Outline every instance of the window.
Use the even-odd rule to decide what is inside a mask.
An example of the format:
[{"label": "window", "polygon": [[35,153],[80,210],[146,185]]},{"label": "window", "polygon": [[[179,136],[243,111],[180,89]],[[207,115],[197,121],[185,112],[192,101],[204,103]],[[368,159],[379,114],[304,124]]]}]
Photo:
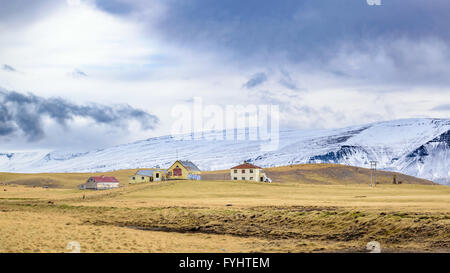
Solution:
[{"label": "window", "polygon": [[254,177],[250,177],[250,180],[254,180]]},{"label": "window", "polygon": [[159,178],[159,173],[156,173],[156,178]]},{"label": "window", "polygon": [[234,173],[237,173],[237,170],[234,170]]},{"label": "window", "polygon": [[245,173],[245,170],[242,170],[242,173]]},{"label": "window", "polygon": [[145,179],[142,175],[141,179],[144,180]]},{"label": "window", "polygon": [[177,167],[178,168],[174,168],[173,171],[173,176],[182,176],[182,169]]},{"label": "window", "polygon": [[255,171],[252,169],[250,169],[250,173],[253,173]]},{"label": "window", "polygon": [[135,180],[135,177],[132,177],[132,180]]},{"label": "window", "polygon": [[232,178],[235,180],[237,180],[237,177]]},{"label": "window", "polygon": [[242,177],[242,180],[245,180],[245,177]]}]

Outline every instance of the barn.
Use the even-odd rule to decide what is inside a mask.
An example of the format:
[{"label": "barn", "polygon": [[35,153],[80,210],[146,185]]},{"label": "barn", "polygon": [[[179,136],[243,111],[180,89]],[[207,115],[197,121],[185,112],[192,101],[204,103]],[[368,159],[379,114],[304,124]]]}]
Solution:
[{"label": "barn", "polygon": [[117,188],[119,187],[119,181],[114,177],[109,177],[105,176],[101,175],[103,176],[94,176],[89,178],[86,183],[81,185],[80,189],[84,190],[86,189],[103,190]]},{"label": "barn", "polygon": [[168,169],[168,178],[172,180],[200,180],[201,178],[201,172],[200,170],[193,162],[185,160],[184,161],[180,160],[176,160]]}]

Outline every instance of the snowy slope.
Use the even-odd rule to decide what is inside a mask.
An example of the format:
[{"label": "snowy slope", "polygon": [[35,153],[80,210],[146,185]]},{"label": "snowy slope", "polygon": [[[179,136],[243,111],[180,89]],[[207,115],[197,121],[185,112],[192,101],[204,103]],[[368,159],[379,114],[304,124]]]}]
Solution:
[{"label": "snowy slope", "polygon": [[[88,172],[145,167],[168,167],[176,158],[193,160],[202,170],[227,169],[245,160],[264,167],[306,163],[339,163],[369,168],[370,160],[376,160],[380,169],[391,170],[431,180],[444,184],[449,184],[450,160],[450,119],[407,119],[376,123],[339,129],[321,130],[280,130],[280,145],[276,151],[265,152],[261,150],[262,141],[236,140],[221,140],[224,132],[205,132],[204,137],[192,140],[191,136],[185,136],[184,140],[167,136],[149,139],[137,142],[79,154],[73,154],[54,152],[0,153],[0,171],[11,172]],[[238,134],[246,134],[243,130]]]}]

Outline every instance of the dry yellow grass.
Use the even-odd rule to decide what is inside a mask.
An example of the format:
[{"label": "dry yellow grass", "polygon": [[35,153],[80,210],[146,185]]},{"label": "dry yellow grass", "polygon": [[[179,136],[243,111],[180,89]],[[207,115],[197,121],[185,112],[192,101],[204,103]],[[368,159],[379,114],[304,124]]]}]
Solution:
[{"label": "dry yellow grass", "polygon": [[[80,244],[81,252],[119,252],[123,253],[130,252],[239,252],[263,251],[265,247],[269,247],[270,243],[268,240],[242,238],[226,235],[175,233],[169,233],[154,231],[143,231],[123,227],[83,225],[77,218],[59,213],[39,213],[35,212],[19,211],[20,212],[1,213],[0,230],[1,228],[0,252],[46,252],[52,253],[71,252],[65,248],[69,242],[75,241]],[[275,246],[271,246],[272,251],[281,251]]]},{"label": "dry yellow grass", "polygon": [[128,177],[136,173],[137,169],[130,169],[128,170],[121,170],[109,172],[99,173],[46,173],[32,174],[10,173],[0,173],[0,184],[7,184],[22,185],[40,187],[47,186],[50,188],[69,188],[76,189],[78,185],[85,183],[90,176],[97,176],[101,175],[110,176],[115,176],[118,180],[122,182],[120,185],[126,187],[128,184]]},{"label": "dry yellow grass", "polygon": [[[83,252],[223,252],[281,252],[362,251],[367,241],[378,240],[387,251],[427,251],[450,252],[450,186],[409,184],[395,185],[385,183],[371,189],[366,183],[337,183],[342,170],[329,169],[320,174],[326,166],[303,166],[295,169],[302,171],[303,180],[291,181],[300,174],[286,174],[286,167],[272,170],[272,174],[278,171],[280,182],[271,184],[254,182],[209,180],[201,181],[176,181],[131,185],[108,191],[80,191],[75,188],[92,174],[0,174],[0,188],[0,252],[65,252],[65,246],[70,241],[79,241]],[[58,183],[58,188],[27,187],[16,181],[30,181],[50,178]],[[123,181],[136,170],[126,170],[104,174],[116,176]],[[328,176],[330,183],[313,183],[310,179],[315,176],[314,181],[326,181]],[[305,171],[315,170],[305,176]]]},{"label": "dry yellow grass", "polygon": [[[135,190],[125,192],[118,197],[107,199],[95,200],[76,204],[94,206],[107,206],[137,208],[142,207],[184,206],[209,207],[222,207],[228,204],[239,207],[270,206],[333,206],[347,208],[354,208],[380,210],[398,210],[450,212],[450,187],[437,185],[433,186],[421,185],[379,185],[374,188],[363,185],[318,185],[291,183],[279,184],[274,183],[270,184],[254,182],[230,181],[186,181],[184,182],[162,182],[138,186]],[[135,187],[131,185],[130,190]]]}]

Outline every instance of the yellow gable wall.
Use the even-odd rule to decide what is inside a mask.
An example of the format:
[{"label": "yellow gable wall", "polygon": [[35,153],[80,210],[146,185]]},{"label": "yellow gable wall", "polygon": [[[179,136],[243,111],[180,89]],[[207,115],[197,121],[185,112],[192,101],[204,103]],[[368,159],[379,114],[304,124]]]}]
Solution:
[{"label": "yellow gable wall", "polygon": [[[188,179],[189,171],[178,161],[177,161],[168,169],[169,179]],[[178,166],[182,171],[182,176],[173,176],[173,170]]]},{"label": "yellow gable wall", "polygon": [[[183,165],[178,161],[176,161],[168,170],[169,179],[189,179],[189,174],[201,174],[201,172],[197,171],[190,171]],[[182,176],[173,176],[173,169],[174,169],[178,166],[182,171]]]}]

